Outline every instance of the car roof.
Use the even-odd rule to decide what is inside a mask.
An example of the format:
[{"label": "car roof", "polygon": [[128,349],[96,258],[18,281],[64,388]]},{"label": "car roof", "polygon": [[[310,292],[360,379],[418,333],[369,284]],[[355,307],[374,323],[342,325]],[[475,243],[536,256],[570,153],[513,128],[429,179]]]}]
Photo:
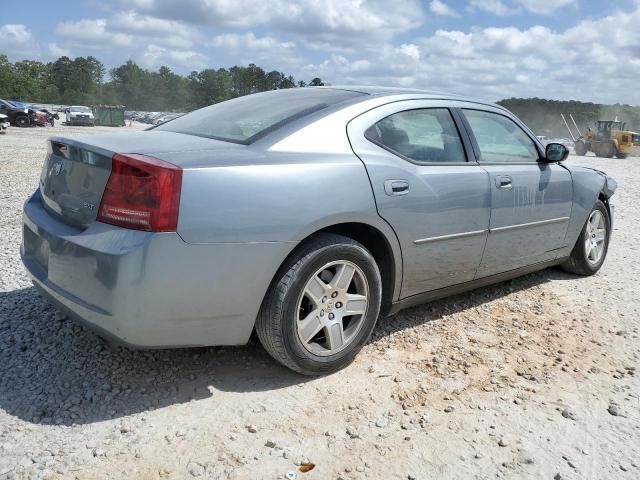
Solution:
[{"label": "car roof", "polygon": [[329,85],[331,86],[311,87],[312,88],[320,88],[346,90],[363,93],[373,96],[388,96],[411,95],[419,95],[423,97],[443,99],[448,99],[473,102],[474,103],[480,103],[488,105],[495,105],[490,102],[483,101],[476,98],[469,97],[449,92],[435,90],[417,89],[400,87],[361,85]]}]

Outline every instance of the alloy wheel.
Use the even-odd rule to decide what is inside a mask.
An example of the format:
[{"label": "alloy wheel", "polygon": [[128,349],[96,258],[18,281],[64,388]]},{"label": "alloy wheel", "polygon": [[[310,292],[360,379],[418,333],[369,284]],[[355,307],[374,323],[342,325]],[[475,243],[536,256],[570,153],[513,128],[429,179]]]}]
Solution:
[{"label": "alloy wheel", "polygon": [[584,242],[585,240],[585,253],[587,262],[592,265],[597,265],[601,260],[605,251],[605,243],[607,234],[605,217],[600,210],[594,210],[590,215],[586,225]]},{"label": "alloy wheel", "polygon": [[298,337],[305,348],[316,355],[325,356],[336,354],[351,344],[357,336],[364,322],[369,302],[369,288],[365,275],[359,266],[352,262],[340,260],[328,263],[314,273],[307,282],[298,300],[296,321]]}]

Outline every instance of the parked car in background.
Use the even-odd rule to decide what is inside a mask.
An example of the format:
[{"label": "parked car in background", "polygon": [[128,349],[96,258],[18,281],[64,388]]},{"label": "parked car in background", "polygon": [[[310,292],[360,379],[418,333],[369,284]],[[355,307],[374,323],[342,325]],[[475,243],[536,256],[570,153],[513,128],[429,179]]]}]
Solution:
[{"label": "parked car in background", "polygon": [[267,351],[285,366],[307,375],[326,374],[348,365],[368,339],[379,318],[406,307],[556,265],[579,275],[595,275],[605,260],[612,230],[611,199],[617,183],[603,172],[562,163],[569,151],[557,142],[544,146],[520,120],[503,107],[454,95],[411,90],[364,87],[321,87],[277,90],[242,97],[206,107],[145,131],[89,136],[51,138],[38,189],[24,205],[21,257],[37,288],[58,307],[101,333],[140,348],[245,344],[254,330]]},{"label": "parked car in background", "polygon": [[7,116],[11,124],[20,127],[27,127],[31,125],[31,120],[28,108],[20,107],[16,105],[9,101],[0,99],[0,113]]},{"label": "parked car in background", "polygon": [[0,114],[0,133],[4,134],[5,133],[7,132],[8,128],[10,125],[9,121],[8,116],[4,114]]},{"label": "parked car in background", "polygon": [[163,112],[155,112],[147,117],[146,122],[153,125],[155,121],[165,115],[165,113]]},{"label": "parked car in background", "polygon": [[46,123],[48,123],[51,127],[55,126],[55,120],[59,120],[59,114],[56,112],[52,112],[47,109],[42,108],[41,111],[42,112],[46,115]]},{"label": "parked car in background", "polygon": [[159,125],[167,122],[176,118],[180,117],[182,114],[167,114],[159,117],[154,120],[153,121],[153,125]]},{"label": "parked car in background", "polygon": [[65,110],[66,116],[66,121],[67,125],[78,125],[95,126],[95,118],[93,112],[89,107],[83,106],[71,106]]}]

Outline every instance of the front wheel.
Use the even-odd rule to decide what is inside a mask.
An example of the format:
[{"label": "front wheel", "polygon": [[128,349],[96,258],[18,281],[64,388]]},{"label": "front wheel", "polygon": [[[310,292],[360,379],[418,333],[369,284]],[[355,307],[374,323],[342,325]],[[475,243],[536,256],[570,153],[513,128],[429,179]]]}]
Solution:
[{"label": "front wheel", "polygon": [[575,143],[575,151],[576,155],[581,156],[582,156],[586,155],[587,151],[587,147],[584,141],[580,140]]},{"label": "front wheel", "polygon": [[615,155],[616,151],[615,145],[611,142],[604,142],[599,145],[597,153],[597,156],[605,158],[611,158]]},{"label": "front wheel", "polygon": [[589,276],[598,272],[605,260],[608,250],[610,235],[610,219],[608,211],[605,205],[602,201],[598,200],[592,209],[569,258],[561,267],[566,271],[580,275]]},{"label": "front wheel", "polygon": [[308,241],[291,257],[279,271],[266,296],[256,323],[256,332],[263,346],[275,359],[288,368],[306,375],[319,375],[334,372],[349,364],[366,342],[374,328],[380,311],[382,288],[381,276],[375,260],[369,251],[357,242],[347,237],[333,234],[319,234]]},{"label": "front wheel", "polygon": [[22,128],[27,127],[30,125],[30,121],[28,116],[26,115],[20,115],[15,118],[15,125]]}]

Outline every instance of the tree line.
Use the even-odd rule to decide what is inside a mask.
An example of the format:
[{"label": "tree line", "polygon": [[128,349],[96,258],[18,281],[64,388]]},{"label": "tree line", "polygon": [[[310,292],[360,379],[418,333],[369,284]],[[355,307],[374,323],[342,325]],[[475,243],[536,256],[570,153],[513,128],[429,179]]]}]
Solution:
[{"label": "tree line", "polygon": [[163,65],[156,71],[142,68],[130,59],[107,73],[103,64],[93,56],[70,58],[66,56],[59,57],[56,61],[47,63],[33,60],[10,62],[6,55],[0,54],[0,98],[35,103],[90,105],[106,104],[111,105],[123,105],[130,110],[157,111],[188,111],[239,96],[263,91],[309,85],[316,86],[323,85],[321,78],[314,78],[307,83],[277,70],[267,71],[254,64],[215,69],[211,68],[192,72],[187,76],[180,75]]},{"label": "tree line", "polygon": [[496,102],[515,114],[538,135],[560,138],[569,138],[569,134],[560,114],[564,114],[575,134],[575,129],[567,114],[572,114],[582,133],[588,127],[593,127],[595,120],[619,120],[626,123],[626,128],[636,132],[640,132],[640,107],[623,104],[608,105],[574,101],[561,101],[536,98],[525,99],[521,98],[511,98]]}]

